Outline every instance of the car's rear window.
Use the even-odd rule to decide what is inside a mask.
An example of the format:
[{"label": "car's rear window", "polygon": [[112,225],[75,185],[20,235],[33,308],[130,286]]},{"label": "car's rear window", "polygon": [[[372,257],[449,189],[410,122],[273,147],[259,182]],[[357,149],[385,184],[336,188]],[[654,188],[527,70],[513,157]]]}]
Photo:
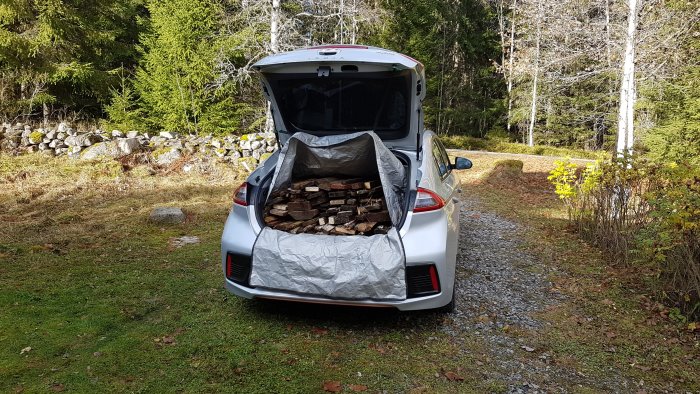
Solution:
[{"label": "car's rear window", "polygon": [[315,74],[280,74],[266,76],[272,88],[287,129],[292,132],[301,131],[317,134],[332,134],[371,130],[377,132],[382,138],[395,139],[405,137],[409,128],[409,116],[411,76],[409,71],[396,72],[331,74],[327,77],[319,77]]}]

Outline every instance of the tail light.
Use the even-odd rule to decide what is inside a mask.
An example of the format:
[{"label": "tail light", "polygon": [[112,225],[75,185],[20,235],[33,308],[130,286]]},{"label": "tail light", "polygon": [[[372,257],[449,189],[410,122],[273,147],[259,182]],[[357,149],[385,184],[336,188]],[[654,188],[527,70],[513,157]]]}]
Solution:
[{"label": "tail light", "polygon": [[431,264],[425,264],[427,265],[406,266],[407,298],[412,298],[421,297],[439,294],[441,290],[438,273],[435,265]]},{"label": "tail light", "polygon": [[444,202],[442,198],[434,192],[430,190],[422,188],[418,188],[414,210],[414,212],[423,212],[436,210],[444,207]]},{"label": "tail light", "polygon": [[236,189],[233,195],[234,203],[239,205],[246,206],[247,206],[247,182],[244,182]]}]

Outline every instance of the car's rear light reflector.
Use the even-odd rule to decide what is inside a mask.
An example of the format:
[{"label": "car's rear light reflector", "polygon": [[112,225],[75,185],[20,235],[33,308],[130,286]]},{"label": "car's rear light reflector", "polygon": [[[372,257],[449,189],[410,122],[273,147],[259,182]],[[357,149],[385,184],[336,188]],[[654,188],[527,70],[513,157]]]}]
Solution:
[{"label": "car's rear light reflector", "polygon": [[236,189],[233,195],[234,203],[239,205],[246,206],[247,206],[247,182],[244,182]]},{"label": "car's rear light reflector", "polygon": [[431,264],[424,264],[426,265],[407,266],[406,269],[407,295],[408,298],[413,298],[434,295],[440,293],[440,286],[439,277],[435,265]]},{"label": "car's rear light reflector", "polygon": [[434,291],[438,292],[439,290],[439,283],[436,268],[433,264],[429,268],[429,272],[431,280],[431,283]]},{"label": "car's rear light reflector", "polygon": [[231,281],[245,286],[249,286],[249,278],[252,264],[251,257],[246,255],[234,253],[227,253],[225,270],[226,278]]},{"label": "car's rear light reflector", "polygon": [[414,210],[414,212],[423,212],[436,210],[444,207],[444,202],[442,198],[434,192],[430,190],[423,188],[418,188]]},{"label": "car's rear light reflector", "polygon": [[226,264],[226,277],[231,279],[233,271],[232,255],[230,254],[227,255]]}]

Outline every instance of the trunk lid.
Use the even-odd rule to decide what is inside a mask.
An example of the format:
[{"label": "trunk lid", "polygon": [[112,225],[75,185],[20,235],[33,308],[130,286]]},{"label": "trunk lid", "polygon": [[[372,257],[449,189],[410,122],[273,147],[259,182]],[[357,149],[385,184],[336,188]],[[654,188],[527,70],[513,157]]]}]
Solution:
[{"label": "trunk lid", "polygon": [[374,131],[389,148],[417,150],[423,125],[422,102],[425,92],[423,65],[410,57],[391,51],[378,48],[349,45],[328,45],[275,54],[258,61],[253,67],[260,74],[265,95],[269,101],[277,135],[282,145],[296,132],[304,132],[318,136],[345,134],[361,131]]}]

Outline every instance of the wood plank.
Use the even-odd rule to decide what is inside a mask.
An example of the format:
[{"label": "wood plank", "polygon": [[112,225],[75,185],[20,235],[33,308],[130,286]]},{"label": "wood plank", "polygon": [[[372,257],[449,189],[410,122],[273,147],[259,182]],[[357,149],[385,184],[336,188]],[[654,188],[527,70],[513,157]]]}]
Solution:
[{"label": "wood plank", "polygon": [[300,226],[301,222],[299,221],[293,221],[295,222],[290,221],[286,221],[278,224],[274,227],[275,229],[283,231],[289,231],[295,228]]},{"label": "wood plank", "polygon": [[288,215],[286,210],[283,211],[283,210],[272,209],[268,212],[272,215],[283,217]]},{"label": "wood plank", "polygon": [[357,232],[353,229],[350,229],[344,226],[336,226],[334,229],[335,232],[339,234],[348,235],[355,235],[356,233]]},{"label": "wood plank", "polygon": [[381,185],[380,181],[376,180],[372,180],[370,181],[365,181],[363,185],[365,189],[372,189],[376,187]]},{"label": "wood plank", "polygon": [[274,204],[272,207],[277,210],[283,211],[287,211],[288,209],[288,204]]},{"label": "wood plank", "polygon": [[381,211],[377,212],[373,212],[367,213],[362,215],[362,219],[366,221],[373,222],[389,222],[391,219],[388,211]]},{"label": "wood plank", "polygon": [[378,224],[375,222],[363,222],[356,225],[355,225],[354,229],[359,232],[364,233],[371,231]]},{"label": "wood plank", "polygon": [[320,191],[320,188],[317,186],[308,186],[303,189],[307,192],[316,192]]},{"label": "wood plank", "polygon": [[315,216],[319,214],[319,210],[317,209],[311,209],[313,210],[295,211],[288,211],[288,214],[294,219],[299,221],[303,221],[308,220],[315,217]]},{"label": "wood plank", "polygon": [[290,211],[299,211],[308,210],[312,209],[312,204],[308,201],[293,201],[288,203],[286,209]]},{"label": "wood plank", "polygon": [[315,199],[321,197],[325,197],[327,193],[326,192],[321,190],[322,191],[315,192],[311,192],[306,194],[306,199],[310,200]]}]

